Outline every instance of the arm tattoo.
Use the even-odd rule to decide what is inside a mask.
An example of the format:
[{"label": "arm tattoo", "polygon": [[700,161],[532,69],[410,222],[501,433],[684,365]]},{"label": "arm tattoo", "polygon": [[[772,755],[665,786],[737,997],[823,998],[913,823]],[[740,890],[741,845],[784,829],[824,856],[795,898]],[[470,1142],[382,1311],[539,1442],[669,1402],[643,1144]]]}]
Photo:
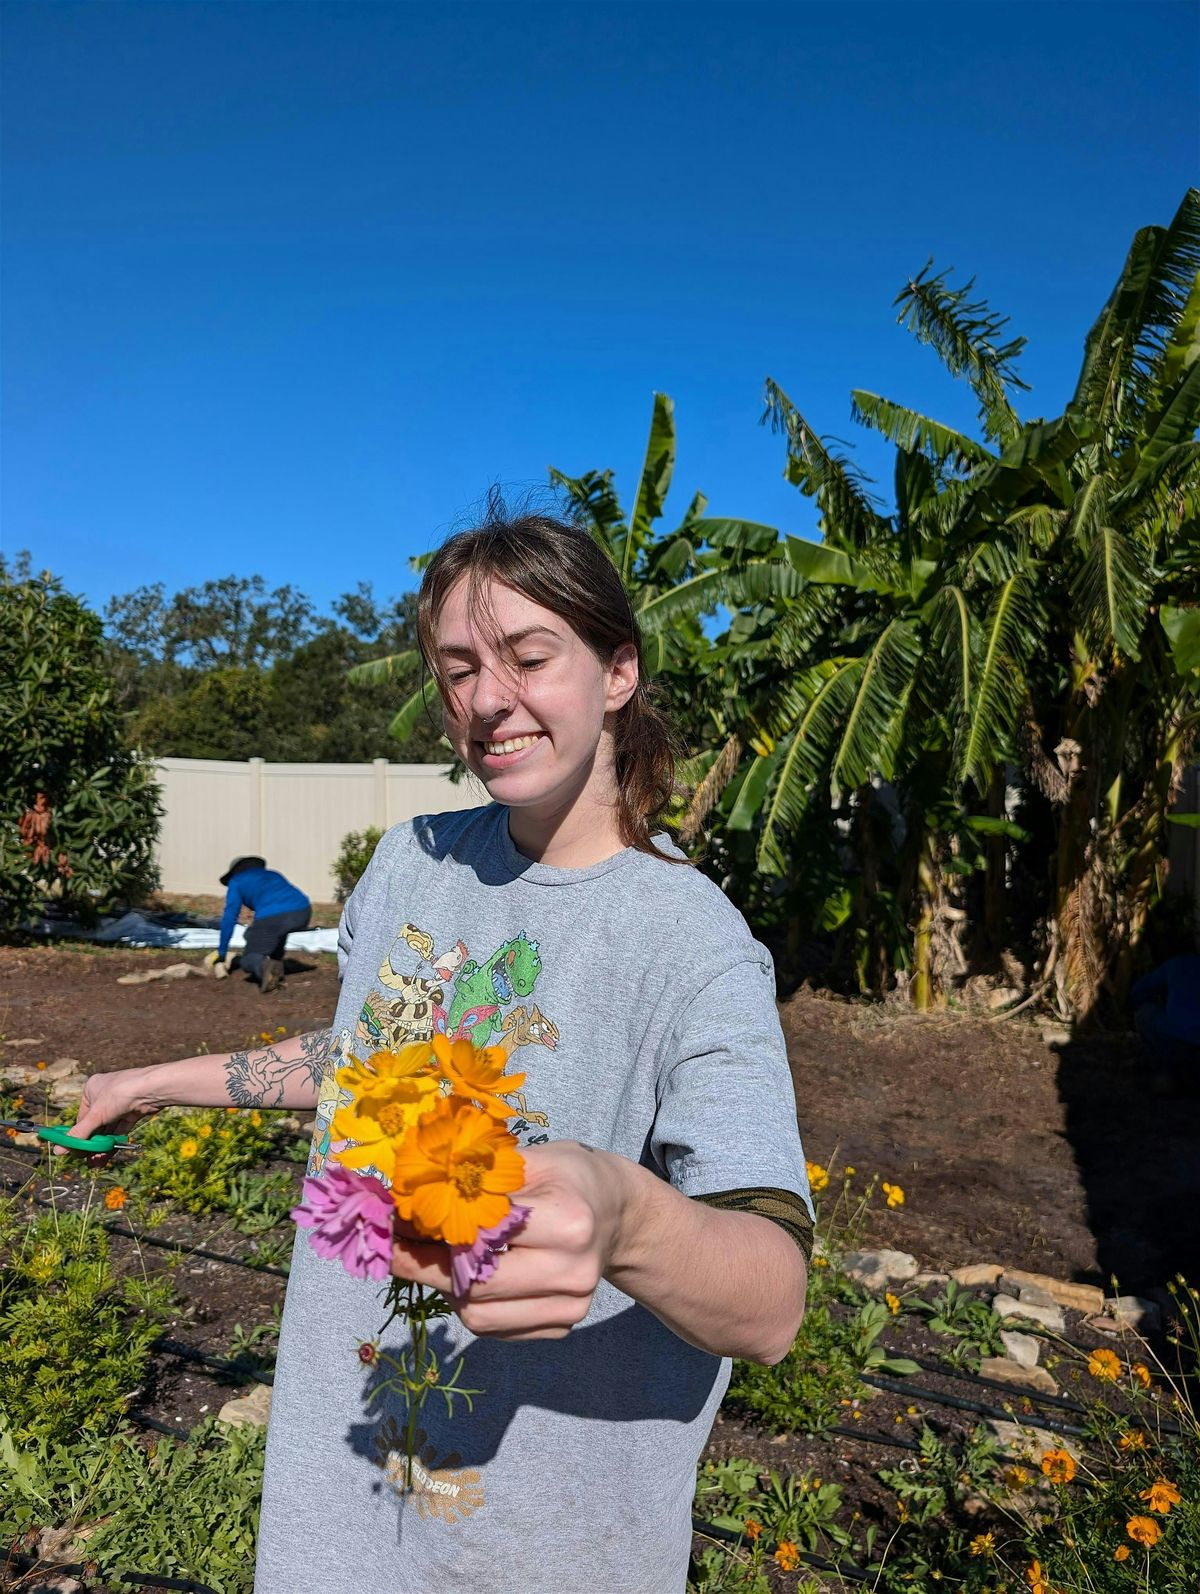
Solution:
[{"label": "arm tattoo", "polygon": [[332,1030],[307,1033],[300,1037],[302,1051],[300,1057],[289,1060],[282,1059],[273,1047],[232,1053],[226,1067],[226,1086],[231,1102],[240,1107],[276,1107],[281,1105],[288,1083],[298,1074],[315,1086],[319,1086],[335,1049]]}]

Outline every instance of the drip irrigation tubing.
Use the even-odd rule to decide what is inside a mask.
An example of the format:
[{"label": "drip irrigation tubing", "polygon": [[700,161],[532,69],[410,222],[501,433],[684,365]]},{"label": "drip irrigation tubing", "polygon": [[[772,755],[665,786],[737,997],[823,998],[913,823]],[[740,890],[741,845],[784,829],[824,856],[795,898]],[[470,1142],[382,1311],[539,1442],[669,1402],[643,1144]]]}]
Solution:
[{"label": "drip irrigation tubing", "polygon": [[919,1451],[920,1447],[917,1442],[892,1435],[880,1433],[864,1432],[842,1425],[837,1425],[824,1430],[819,1434],[811,1436],[818,1438],[826,1434],[834,1434],[864,1443],[875,1443],[911,1451]]},{"label": "drip irrigation tubing", "polygon": [[167,1423],[137,1409],[130,1409],[125,1414],[129,1420],[142,1427],[175,1438],[186,1441],[191,1438],[191,1431],[178,1425]]},{"label": "drip irrigation tubing", "polygon": [[232,1360],[213,1356],[183,1342],[164,1337],[155,1342],[151,1349],[191,1362],[211,1367],[220,1371],[246,1376],[243,1381],[254,1381],[273,1386],[274,1371],[242,1361]]},{"label": "drip irrigation tubing", "polygon": [[[211,1251],[184,1241],[166,1239],[140,1231],[136,1231],[121,1223],[96,1217],[95,1221],[107,1231],[120,1237],[129,1238],[154,1247],[242,1268],[257,1273],[289,1278],[289,1270],[269,1264],[258,1264],[238,1257]],[[34,1195],[26,1195],[24,1199],[43,1208],[56,1211],[60,1210],[56,1203]],[[6,1178],[3,1182],[5,1188],[19,1194],[24,1186]]]},{"label": "drip irrigation tubing", "polygon": [[1017,1422],[1022,1426],[1043,1429],[1076,1437],[1088,1437],[1086,1429],[1051,1417],[1037,1416],[1017,1416],[1013,1413],[940,1392],[934,1392],[916,1385],[874,1374],[864,1373],[859,1375],[862,1382],[885,1391],[959,1410],[975,1413],[996,1421]]},{"label": "drip irrigation tubing", "polygon": [[[5,1557],[5,1564],[23,1572],[37,1571],[40,1576],[92,1578],[98,1576],[95,1564],[80,1562],[69,1563],[49,1562],[10,1548]],[[185,1594],[217,1594],[210,1586],[190,1580],[167,1576],[124,1571],[103,1574],[140,1587],[181,1591]]]},{"label": "drip irrigation tubing", "polygon": [[[878,1575],[878,1569],[865,1569],[850,1563],[834,1562],[820,1555],[797,1549],[798,1558],[801,1562],[815,1570],[834,1573],[849,1581],[864,1584]],[[709,1523],[693,1515],[692,1522],[693,1531],[722,1542],[736,1543],[745,1536]]]}]

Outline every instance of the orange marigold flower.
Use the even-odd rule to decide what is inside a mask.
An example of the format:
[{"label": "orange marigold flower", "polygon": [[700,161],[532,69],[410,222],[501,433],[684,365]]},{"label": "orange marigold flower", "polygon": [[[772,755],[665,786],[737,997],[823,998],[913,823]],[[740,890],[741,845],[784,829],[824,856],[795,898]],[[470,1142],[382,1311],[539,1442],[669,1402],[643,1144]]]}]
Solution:
[{"label": "orange marigold flower", "polygon": [[1041,1461],[1041,1471],[1054,1484],[1069,1484],[1076,1474],[1076,1463],[1070,1453],[1062,1449],[1049,1449],[1043,1455]]},{"label": "orange marigold flower", "polygon": [[356,1060],[336,1071],[338,1085],[353,1095],[353,1102],[336,1110],[330,1130],[334,1140],[348,1140],[356,1143],[336,1153],[337,1160],[347,1167],[361,1172],[374,1165],[388,1180],[392,1180],[395,1146],[422,1116],[433,1109],[441,1098],[439,1083],[430,1071],[431,1053],[428,1044],[417,1043],[393,1052],[379,1051],[363,1064]]},{"label": "orange marigold flower", "polygon": [[800,1565],[800,1556],[798,1547],[793,1541],[781,1540],[774,1554],[774,1560],[783,1571],[795,1571]]},{"label": "orange marigold flower", "polygon": [[46,1060],[38,1060],[35,1065],[38,1071],[42,1071],[46,1069],[48,1065]]},{"label": "orange marigold flower", "polygon": [[820,1164],[806,1160],[806,1168],[811,1194],[822,1193],[830,1183],[828,1170]]},{"label": "orange marigold flower", "polygon": [[1147,1441],[1144,1432],[1138,1429],[1134,1429],[1120,1436],[1117,1446],[1124,1452],[1140,1451],[1146,1448]]},{"label": "orange marigold flower", "polygon": [[123,1187],[115,1186],[107,1191],[104,1198],[105,1207],[109,1210],[116,1211],[123,1209],[127,1201],[127,1192]]},{"label": "orange marigold flower", "polygon": [[756,1520],[752,1518],[747,1518],[744,1522],[744,1530],[747,1538],[753,1542],[758,1540],[762,1532],[762,1525]]},{"label": "orange marigold flower", "polygon": [[896,1208],[905,1205],[905,1193],[900,1186],[884,1181],[880,1187],[886,1199],[886,1205],[890,1208]]},{"label": "orange marigold flower", "polygon": [[1152,1512],[1165,1515],[1172,1507],[1180,1503],[1181,1495],[1177,1487],[1165,1478],[1154,1481],[1151,1487],[1141,1492],[1139,1498],[1147,1501]]},{"label": "orange marigold flower", "polygon": [[1127,1535],[1135,1542],[1147,1547],[1155,1546],[1161,1536],[1161,1529],[1151,1516],[1135,1515],[1126,1524]]},{"label": "orange marigold flower", "polygon": [[884,1299],[886,1304],[893,1316],[899,1314],[901,1307],[901,1303],[900,1298],[890,1291],[886,1291]]},{"label": "orange marigold flower", "polygon": [[1031,1594],[1051,1594],[1050,1586],[1044,1578],[1039,1560],[1035,1559],[1027,1567],[1024,1575],[1030,1587]]},{"label": "orange marigold flower", "polygon": [[522,1186],[525,1177],[524,1162],[513,1136],[495,1118],[454,1097],[442,1099],[420,1120],[393,1152],[392,1195],[399,1215],[421,1233],[453,1245],[473,1245],[479,1230],[495,1226],[510,1212],[509,1194]]},{"label": "orange marigold flower", "polygon": [[1120,1374],[1121,1368],[1120,1360],[1114,1352],[1104,1347],[1093,1351],[1088,1358],[1087,1370],[1093,1377],[1106,1382],[1116,1381]]},{"label": "orange marigold flower", "polygon": [[1114,1550],[1113,1559],[1118,1562],[1122,1562],[1128,1559],[1131,1553],[1128,1545],[1121,1544]]},{"label": "orange marigold flower", "polygon": [[513,1109],[502,1099],[504,1094],[520,1090],[525,1081],[525,1074],[504,1075],[507,1057],[503,1049],[498,1047],[477,1047],[468,1039],[450,1041],[441,1035],[434,1035],[432,1042],[433,1052],[442,1076],[451,1085],[453,1094],[474,1102],[486,1112],[501,1119],[513,1116]]},{"label": "orange marigold flower", "polygon": [[1133,1378],[1143,1390],[1149,1390],[1152,1382],[1150,1371],[1146,1365],[1141,1363],[1136,1363],[1131,1366],[1130,1372]]}]

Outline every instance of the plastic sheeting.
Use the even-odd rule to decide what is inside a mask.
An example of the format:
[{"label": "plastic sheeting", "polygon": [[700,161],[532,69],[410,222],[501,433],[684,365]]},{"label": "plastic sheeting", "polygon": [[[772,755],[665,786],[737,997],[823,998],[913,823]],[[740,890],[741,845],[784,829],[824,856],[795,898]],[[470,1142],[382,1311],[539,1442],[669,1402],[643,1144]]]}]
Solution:
[{"label": "plastic sheeting", "polygon": [[[189,923],[164,922],[132,910],[118,918],[94,928],[88,928],[67,919],[44,919],[26,928],[52,937],[86,940],[107,944],[190,950],[210,950],[219,947],[219,928]],[[289,951],[315,953],[337,953],[337,929],[308,929],[290,934],[285,945]],[[245,945],[245,926],[237,925],[229,943],[235,950]]]}]

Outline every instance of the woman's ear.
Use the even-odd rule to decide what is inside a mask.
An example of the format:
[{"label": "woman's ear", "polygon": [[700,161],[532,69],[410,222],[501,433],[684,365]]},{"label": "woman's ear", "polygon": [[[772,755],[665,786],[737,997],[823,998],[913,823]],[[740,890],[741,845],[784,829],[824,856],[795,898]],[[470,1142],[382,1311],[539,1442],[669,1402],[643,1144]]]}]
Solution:
[{"label": "woman's ear", "polygon": [[620,645],[614,652],[607,670],[606,711],[615,712],[625,705],[637,689],[639,678],[637,648],[632,641]]}]

